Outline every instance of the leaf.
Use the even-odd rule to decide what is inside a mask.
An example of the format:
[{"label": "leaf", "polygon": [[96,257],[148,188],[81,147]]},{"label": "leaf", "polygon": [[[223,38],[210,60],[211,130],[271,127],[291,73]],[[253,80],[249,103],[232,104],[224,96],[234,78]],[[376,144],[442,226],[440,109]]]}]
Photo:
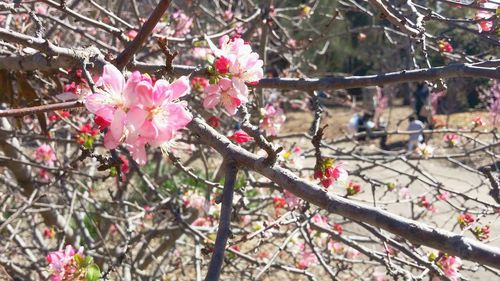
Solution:
[{"label": "leaf", "polygon": [[93,257],[89,256],[88,255],[85,259],[84,267],[85,266],[87,266],[93,263]]},{"label": "leaf", "polygon": [[79,268],[81,268],[85,266],[83,258],[78,254],[75,254],[73,257],[77,264]]},{"label": "leaf", "polygon": [[85,275],[86,281],[97,281],[100,277],[101,273],[99,267],[95,264],[93,264],[88,267]]}]

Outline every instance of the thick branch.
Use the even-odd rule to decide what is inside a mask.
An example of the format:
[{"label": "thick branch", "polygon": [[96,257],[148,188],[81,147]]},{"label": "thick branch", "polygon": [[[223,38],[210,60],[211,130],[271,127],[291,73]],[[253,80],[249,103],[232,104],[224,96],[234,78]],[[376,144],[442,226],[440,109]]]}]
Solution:
[{"label": "thick branch", "polygon": [[134,39],[126,48],[116,59],[116,65],[119,69],[123,69],[128,63],[131,59],[133,55],[137,52],[142,45],[148,38],[155,27],[169,6],[170,4],[170,0],[162,0],[156,7],[155,9],[144,25],[142,27],[137,35]]},{"label": "thick branch", "polygon": [[236,163],[231,159],[227,159],[226,167],[226,172],[222,200],[221,213],[219,223],[218,230],[213,253],[208,270],[205,280],[208,281],[215,280],[219,280],[220,273],[224,259],[225,248],[230,234],[231,233],[230,226],[232,207],[234,188],[237,172]]},{"label": "thick branch", "polygon": [[257,156],[232,143],[209,126],[201,118],[196,118],[187,126],[190,130],[199,135],[202,140],[223,155],[232,155],[238,164],[261,174],[297,196],[330,212],[335,213],[350,219],[363,222],[381,228],[406,239],[416,245],[423,245],[434,248],[446,253],[496,268],[500,268],[500,249],[496,248],[448,231],[440,229],[381,210],[381,209],[362,205],[326,192],[321,187],[303,180],[288,170],[280,167],[270,167],[263,164],[264,159]]}]

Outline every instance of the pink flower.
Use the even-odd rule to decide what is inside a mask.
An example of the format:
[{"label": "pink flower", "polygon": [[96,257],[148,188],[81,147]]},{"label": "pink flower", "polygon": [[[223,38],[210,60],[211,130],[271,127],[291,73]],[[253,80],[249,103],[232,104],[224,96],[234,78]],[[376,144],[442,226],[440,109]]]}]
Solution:
[{"label": "pink flower", "polygon": [[55,236],[56,233],[53,227],[49,228],[48,227],[44,228],[43,232],[43,236],[46,238],[51,239]]},{"label": "pink flower", "polygon": [[453,147],[457,145],[459,141],[459,139],[458,135],[450,133],[449,134],[445,134],[443,138],[443,141],[449,145],[447,146]]},{"label": "pink flower", "polygon": [[245,84],[241,80],[237,79],[231,80],[227,78],[222,78],[218,84],[212,85],[205,87],[205,91],[206,96],[204,100],[203,105],[205,109],[210,109],[221,103],[230,115],[235,115],[239,106],[248,102],[248,90]]},{"label": "pink flower", "polygon": [[173,13],[171,17],[174,23],[174,27],[175,31],[173,35],[175,37],[182,37],[189,33],[190,31],[191,25],[192,27],[193,18],[188,17],[187,15],[180,10],[178,11]]},{"label": "pink flower", "polygon": [[438,200],[443,201],[447,201],[450,196],[450,193],[446,191],[442,191],[444,192],[440,192],[436,197]]},{"label": "pink flower", "polygon": [[212,51],[208,48],[203,48],[197,47],[192,49],[193,55],[196,58],[206,60],[209,55],[211,52]]},{"label": "pink flower", "polygon": [[372,273],[371,280],[372,281],[389,281],[389,280],[385,274],[385,273],[379,271],[375,271]]},{"label": "pink flower", "polygon": [[49,253],[46,257],[46,259],[49,264],[50,281],[72,280],[73,276],[78,269],[78,266],[74,258],[75,255],[78,255],[83,258],[83,247],[78,248],[80,249],[75,254],[75,249],[71,245],[67,245],[65,249]]},{"label": "pink flower", "polygon": [[315,214],[311,219],[311,221],[317,225],[322,227],[325,228],[329,228],[328,219],[328,218],[319,214]]},{"label": "pink flower", "polygon": [[297,47],[297,41],[293,39],[289,39],[287,42],[288,47],[293,48]]},{"label": "pink flower", "polygon": [[109,124],[109,129],[104,138],[104,144],[106,148],[111,149],[116,148],[122,139],[126,120],[126,113],[129,107],[137,103],[135,91],[135,87],[141,79],[141,75],[137,72],[133,73],[126,83],[122,73],[115,67],[109,64],[104,66],[103,74],[97,81],[96,86],[99,87],[99,91],[86,97],[85,101],[85,105],[88,110],[93,113],[101,120],[98,124]]},{"label": "pink flower", "polygon": [[340,254],[344,252],[345,248],[343,244],[339,242],[332,240],[330,240],[327,245],[328,250],[333,251],[335,253]]},{"label": "pink flower", "polygon": [[127,38],[131,41],[134,40],[138,33],[136,30],[129,30],[126,34]]},{"label": "pink flower", "polygon": [[51,172],[50,174],[46,169],[40,169],[38,172],[38,176],[40,181],[43,182],[49,182],[49,181],[52,176]]},{"label": "pink flower", "polygon": [[190,225],[194,226],[203,227],[207,227],[211,226],[211,220],[209,218],[205,217],[199,217]]},{"label": "pink flower", "polygon": [[182,76],[171,84],[165,80],[159,79],[153,84],[151,77],[134,71],[126,82],[121,72],[115,67],[111,65],[106,65],[102,75],[97,82],[98,92],[86,97],[85,104],[88,110],[96,115],[95,121],[101,128],[109,128],[104,137],[104,144],[106,148],[113,149],[123,142],[130,151],[135,161],[142,166],[147,160],[145,149],[146,144],[156,147],[163,145],[172,139],[176,132],[187,125],[192,119],[192,115],[187,109],[187,103],[176,101],[181,97],[187,94],[190,89],[188,77]]},{"label": "pink flower", "polygon": [[485,125],[485,121],[483,120],[481,116],[477,116],[473,118],[472,122],[474,127],[480,127]]},{"label": "pink flower", "polygon": [[493,21],[489,20],[484,20],[491,18],[493,14],[484,10],[478,10],[476,14],[476,20],[482,20],[478,22],[478,26],[479,32],[486,32],[491,31],[491,30],[493,26]]},{"label": "pink flower", "polygon": [[456,281],[460,280],[460,275],[458,272],[462,265],[461,259],[459,257],[451,256],[444,254],[439,259],[435,261],[436,265],[442,269],[445,275],[451,279],[451,280]]},{"label": "pink flower", "polygon": [[286,118],[281,108],[276,108],[271,105],[267,105],[266,107],[261,109],[261,114],[262,118],[260,122],[260,128],[266,132],[270,136],[274,136],[278,135],[278,133],[281,127],[285,122]]},{"label": "pink flower", "polygon": [[433,155],[434,149],[433,147],[424,143],[420,143],[422,144],[418,144],[418,146],[416,150],[418,155],[422,157],[423,159],[427,159]]},{"label": "pink flower", "polygon": [[353,248],[349,248],[346,253],[346,257],[350,259],[352,259],[362,254],[357,250]]},{"label": "pink flower", "polygon": [[226,10],[225,12],[224,10],[223,17],[224,21],[228,22],[229,21],[233,18],[234,15],[232,11],[230,10]]},{"label": "pink flower", "polygon": [[331,178],[325,178],[321,180],[321,185],[322,183],[323,187],[327,188],[333,184],[334,180]]},{"label": "pink flower", "polygon": [[411,193],[409,189],[410,188],[404,187],[400,189],[398,193],[399,196],[405,199],[409,199],[411,197]]},{"label": "pink flower", "polygon": [[240,222],[243,226],[244,226],[248,225],[251,221],[252,219],[250,215],[243,215],[242,217],[241,215]]},{"label": "pink flower", "polygon": [[306,250],[303,242],[301,242],[297,244],[297,245],[300,252],[299,254],[300,254],[299,260],[297,263],[297,267],[300,269],[305,269],[313,265],[314,265],[318,264],[318,260],[316,256],[313,252],[308,249]]},{"label": "pink flower", "polygon": [[192,192],[189,192],[185,194],[184,198],[184,206],[191,208],[197,209],[199,211],[203,213],[203,212],[207,211],[208,207],[207,202],[205,198],[197,194]]},{"label": "pink flower", "polygon": [[490,227],[489,225],[485,225],[481,227],[480,226],[476,226],[472,231],[472,232],[480,242],[489,238],[490,231]]},{"label": "pink flower", "polygon": [[253,52],[250,45],[246,44],[244,40],[240,38],[234,38],[230,39],[227,35],[219,38],[219,49],[209,40],[207,40],[212,51],[217,58],[221,58],[223,57],[229,61],[229,72],[232,77],[236,77],[247,83],[259,81],[263,76],[263,61],[259,59],[259,55],[257,53]]},{"label": "pink flower", "polygon": [[254,139],[247,134],[247,133],[242,130],[236,130],[229,138],[233,140],[238,143],[245,143],[250,141]]},{"label": "pink flower", "polygon": [[301,202],[300,198],[299,198],[293,194],[286,190],[283,191],[285,200],[287,204],[290,208],[294,208],[300,206]]},{"label": "pink flower", "polygon": [[51,166],[53,165],[55,160],[56,160],[56,156],[54,151],[51,146],[50,146],[46,144],[42,144],[35,150],[34,154],[35,160],[43,162],[48,165]]},{"label": "pink flower", "polygon": [[129,134],[126,141],[127,145],[137,146],[137,153],[144,154],[144,144],[147,143],[154,147],[157,147],[171,140],[176,132],[186,126],[192,119],[192,115],[187,109],[187,102],[178,101],[179,98],[187,94],[190,90],[189,81],[186,76],[182,76],[171,84],[165,80],[161,79],[156,81],[154,87],[150,81],[141,81],[136,86],[136,91],[138,100],[138,104],[130,108],[127,114],[127,118]]}]

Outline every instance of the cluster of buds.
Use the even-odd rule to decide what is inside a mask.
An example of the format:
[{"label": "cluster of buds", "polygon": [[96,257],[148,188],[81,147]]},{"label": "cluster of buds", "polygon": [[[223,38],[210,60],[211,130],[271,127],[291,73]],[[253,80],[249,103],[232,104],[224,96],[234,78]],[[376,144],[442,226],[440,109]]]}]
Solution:
[{"label": "cluster of buds", "polygon": [[335,181],[346,181],[348,175],[346,170],[344,169],[342,161],[335,165],[335,159],[331,158],[323,159],[315,169],[314,175],[314,179],[319,179],[323,187],[327,188],[331,186]]},{"label": "cluster of buds", "polygon": [[445,253],[441,253],[437,254],[433,252],[428,255],[429,261],[434,262],[443,272],[450,280],[456,281],[460,280],[460,275],[458,272],[462,266],[462,262],[460,258],[455,256],[451,256]]},{"label": "cluster of buds", "polygon": [[207,79],[205,77],[201,77],[197,76],[198,77],[193,77],[191,80],[191,85],[193,90],[195,90],[199,92],[203,92],[204,88],[209,84]]},{"label": "cluster of buds", "polygon": [[279,196],[274,196],[273,201],[274,206],[276,209],[280,209],[285,207],[286,203],[285,199]]},{"label": "cluster of buds", "polygon": [[490,232],[490,228],[489,225],[487,225],[480,227],[481,226],[476,226],[472,231],[472,232],[478,240],[482,241],[488,239],[489,237]]},{"label": "cluster of buds", "polygon": [[247,85],[257,84],[259,80],[263,77],[263,61],[259,59],[259,55],[253,51],[250,45],[242,39],[238,37],[229,38],[229,36],[222,36],[219,41],[219,47],[215,46],[211,41],[207,39],[210,48],[214,56],[209,61],[210,64],[208,68],[209,77],[209,84],[204,89],[205,97],[203,103],[204,109],[210,109],[220,104],[222,105],[229,115],[235,115],[238,107],[247,103],[249,91]]},{"label": "cluster of buds", "polygon": [[459,215],[457,220],[459,225],[460,225],[461,229],[463,229],[474,223],[475,219],[475,217],[471,214],[467,212],[466,212]]},{"label": "cluster of buds", "polygon": [[59,114],[53,113],[48,116],[49,121],[55,122],[63,118],[69,118],[71,115],[72,114],[68,111],[61,111],[57,113]]},{"label": "cluster of buds", "polygon": [[78,134],[76,138],[76,142],[81,145],[86,149],[91,149],[95,140],[99,134],[99,129],[94,128],[89,124],[85,124],[80,127],[79,130]]},{"label": "cluster of buds", "polygon": [[220,125],[220,120],[217,116],[213,116],[211,117],[207,120],[207,123],[214,128],[216,128],[220,127],[221,123]]},{"label": "cluster of buds", "polygon": [[443,140],[449,147],[454,147],[459,143],[459,139],[458,135],[450,133],[444,135]]},{"label": "cluster of buds", "polygon": [[82,89],[82,87],[87,87],[86,81],[84,76],[83,75],[83,70],[81,69],[73,69],[68,71],[70,79],[71,82],[65,84],[64,87],[64,92],[66,93],[70,93],[76,95],[80,93]]},{"label": "cluster of buds", "polygon": [[56,233],[55,229],[53,228],[55,227],[47,227],[45,228],[44,228],[43,232],[43,236],[48,239],[51,239],[55,237]]},{"label": "cluster of buds", "polygon": [[83,247],[81,247],[76,252],[72,245],[67,245],[64,250],[61,250],[49,253],[46,257],[46,259],[49,265],[50,280],[53,281],[79,280],[96,281],[100,278],[100,268],[93,262],[93,258],[89,256],[85,257],[83,253]]},{"label": "cluster of buds", "polygon": [[333,226],[333,229],[339,234],[337,235],[342,235],[343,231],[342,225],[341,225],[337,223],[336,222]]},{"label": "cluster of buds", "polygon": [[389,191],[391,191],[395,190],[396,186],[396,183],[392,182],[388,182],[384,184],[386,185],[386,186]]},{"label": "cluster of buds", "polygon": [[423,195],[419,197],[418,207],[419,206],[425,208],[433,213],[435,213],[437,212],[437,208],[432,204],[430,203],[426,197],[426,196]]},{"label": "cluster of buds", "polygon": [[440,52],[445,53],[449,53],[453,52],[453,48],[451,44],[446,40],[443,39],[438,41],[438,47]]},{"label": "cluster of buds", "polygon": [[361,185],[358,183],[354,183],[356,182],[349,181],[349,182],[346,188],[347,194],[349,196],[351,196],[357,194],[361,191]]}]

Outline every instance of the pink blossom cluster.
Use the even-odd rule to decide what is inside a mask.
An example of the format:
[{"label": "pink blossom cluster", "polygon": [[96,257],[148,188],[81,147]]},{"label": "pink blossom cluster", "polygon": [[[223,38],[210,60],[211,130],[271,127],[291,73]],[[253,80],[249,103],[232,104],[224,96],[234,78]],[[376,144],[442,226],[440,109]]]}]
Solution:
[{"label": "pink blossom cluster", "polygon": [[46,144],[42,144],[35,150],[34,155],[36,161],[42,162],[49,166],[53,166],[54,162],[56,161],[56,157],[55,153],[53,149],[50,145]]},{"label": "pink blossom cluster", "polygon": [[271,105],[267,105],[266,107],[261,109],[261,116],[262,118],[260,122],[260,128],[265,131],[268,136],[277,136],[280,129],[285,122],[286,118],[282,109],[280,108],[276,108]]},{"label": "pink blossom cluster", "polygon": [[51,252],[45,257],[49,265],[50,280],[53,281],[74,280],[74,276],[78,270],[78,264],[75,259],[75,255],[79,255],[83,259],[83,247],[80,247],[76,253],[72,245],[67,245],[64,250],[54,251],[56,252]]},{"label": "pink blossom cluster", "polygon": [[449,278],[454,281],[456,281],[460,280],[460,276],[459,272],[458,272],[462,265],[461,259],[458,257],[454,256],[450,256],[446,254],[444,254],[435,261],[436,265],[442,269],[445,275]]},{"label": "pink blossom cluster", "polygon": [[296,244],[300,253],[299,260],[297,263],[297,267],[300,269],[306,269],[311,266],[316,265],[319,263],[319,262],[316,256],[310,249],[306,249],[304,242],[300,242]]},{"label": "pink blossom cluster", "polygon": [[185,127],[192,119],[192,115],[187,109],[187,103],[178,99],[190,92],[190,86],[188,78],[183,76],[171,83],[162,79],[153,82],[150,76],[134,71],[127,80],[117,68],[112,65],[106,65],[101,76],[96,84],[98,91],[86,97],[85,102],[86,109],[95,114],[95,122],[103,129],[107,129],[104,138],[105,148],[112,149],[123,143],[130,151],[135,161],[142,166],[147,160],[145,146],[159,147],[165,145],[174,138],[177,131]]},{"label": "pink blossom cluster", "polygon": [[358,183],[352,182],[354,181],[349,181],[349,182],[346,188],[347,194],[349,196],[355,195],[361,192],[361,185]]},{"label": "pink blossom cluster", "polygon": [[476,226],[473,230],[472,228],[472,232],[479,241],[482,241],[488,239],[490,234],[490,227],[489,225],[485,225],[483,226]]},{"label": "pink blossom cluster", "polygon": [[337,181],[343,182],[347,181],[348,174],[343,165],[343,162],[339,162],[339,163],[335,165],[335,160],[328,158],[323,161],[315,170],[314,174],[314,178],[320,180],[323,187],[327,188]]},{"label": "pink blossom cluster", "polygon": [[173,36],[176,37],[182,37],[189,33],[193,22],[193,18],[186,15],[182,10],[178,10],[172,14],[171,18],[173,22],[174,31]]},{"label": "pink blossom cluster", "polygon": [[240,38],[230,38],[227,35],[220,38],[218,48],[208,39],[207,40],[214,56],[215,57],[210,71],[210,84],[204,89],[205,95],[203,106],[207,109],[212,109],[220,103],[230,115],[235,115],[238,107],[248,102],[248,95],[249,91],[246,83],[257,83],[263,76],[263,61],[259,59],[259,55],[251,50],[251,46],[245,42]]},{"label": "pink blossom cluster", "polygon": [[475,217],[471,214],[467,212],[466,212],[459,215],[457,221],[461,228],[463,229],[475,222]]}]

